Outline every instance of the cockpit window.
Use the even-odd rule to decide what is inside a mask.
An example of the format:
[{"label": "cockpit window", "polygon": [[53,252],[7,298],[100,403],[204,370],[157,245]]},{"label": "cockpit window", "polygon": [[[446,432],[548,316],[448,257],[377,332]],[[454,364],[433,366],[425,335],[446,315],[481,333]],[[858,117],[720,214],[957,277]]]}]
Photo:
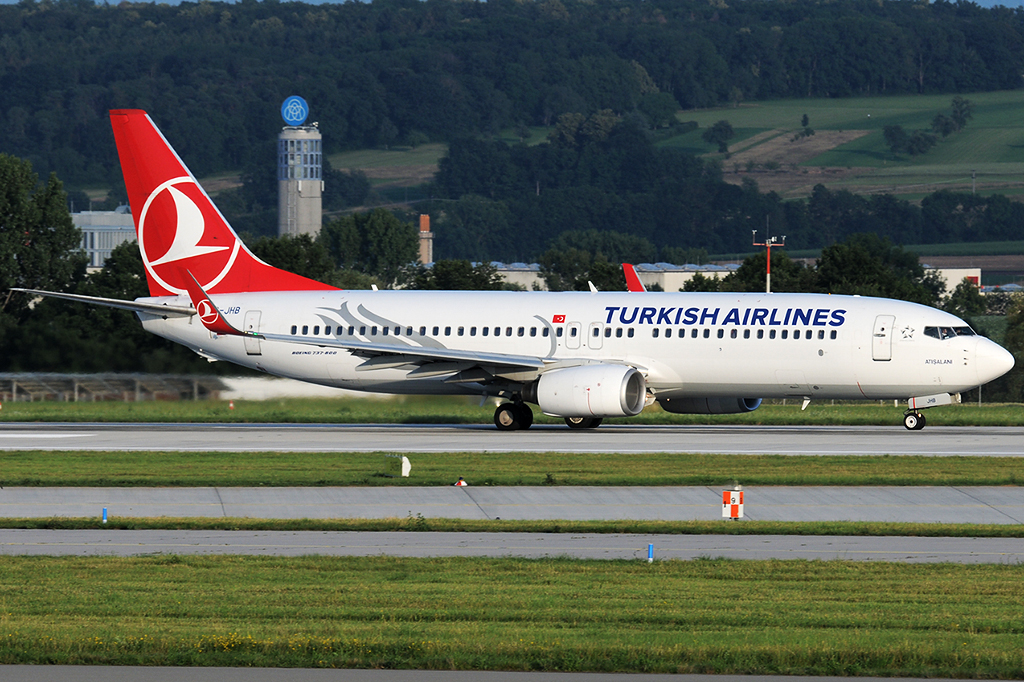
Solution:
[{"label": "cockpit window", "polygon": [[968,326],[961,327],[925,327],[924,334],[931,337],[942,340],[949,339],[959,336],[973,336],[977,334]]}]

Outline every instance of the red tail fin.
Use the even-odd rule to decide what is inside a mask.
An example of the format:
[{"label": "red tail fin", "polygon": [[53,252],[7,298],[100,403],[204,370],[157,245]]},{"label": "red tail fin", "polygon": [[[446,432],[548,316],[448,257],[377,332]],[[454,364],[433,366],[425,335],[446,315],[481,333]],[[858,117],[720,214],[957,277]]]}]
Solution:
[{"label": "red tail fin", "polygon": [[156,296],[187,294],[186,270],[193,273],[201,287],[210,294],[264,291],[328,290],[332,287],[271,266],[258,259],[248,250],[145,112],[138,110],[117,110],[109,112],[151,295]]},{"label": "red tail fin", "polygon": [[641,281],[638,276],[633,265],[624,262],[622,265],[627,285],[627,290],[631,292],[646,292],[646,288]]}]

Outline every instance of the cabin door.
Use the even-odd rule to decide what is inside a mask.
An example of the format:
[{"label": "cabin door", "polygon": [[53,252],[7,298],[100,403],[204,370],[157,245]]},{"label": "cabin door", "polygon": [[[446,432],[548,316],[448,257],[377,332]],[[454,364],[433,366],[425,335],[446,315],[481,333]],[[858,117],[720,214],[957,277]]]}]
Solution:
[{"label": "cabin door", "polygon": [[873,360],[878,361],[887,361],[891,360],[892,341],[892,331],[895,321],[895,317],[891,315],[880,315],[876,317],[873,330],[872,347],[872,352]]},{"label": "cabin door", "polygon": [[243,331],[245,332],[244,341],[245,348],[248,355],[261,355],[260,339],[250,336],[250,334],[258,334],[260,329],[260,323],[261,311],[255,310],[245,312],[244,325]]}]

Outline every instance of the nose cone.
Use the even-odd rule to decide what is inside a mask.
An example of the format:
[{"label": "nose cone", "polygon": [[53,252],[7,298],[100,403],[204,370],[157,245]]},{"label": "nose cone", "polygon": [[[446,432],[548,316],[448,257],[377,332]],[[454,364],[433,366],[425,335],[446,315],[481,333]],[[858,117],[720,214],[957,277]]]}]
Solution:
[{"label": "nose cone", "polygon": [[977,366],[979,385],[993,380],[1009,372],[1015,364],[1014,356],[1009,352],[997,344],[985,338],[979,338],[977,349]]}]

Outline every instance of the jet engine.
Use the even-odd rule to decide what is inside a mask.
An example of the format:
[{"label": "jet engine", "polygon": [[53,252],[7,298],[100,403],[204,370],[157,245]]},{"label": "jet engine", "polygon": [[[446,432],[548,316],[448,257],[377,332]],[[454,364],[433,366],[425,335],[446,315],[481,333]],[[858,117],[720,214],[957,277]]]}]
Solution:
[{"label": "jet engine", "polygon": [[720,398],[716,397],[698,398],[692,397],[674,398],[664,397],[657,400],[661,407],[667,412],[679,414],[723,414],[746,413],[756,410],[761,405],[762,399],[742,398]]},{"label": "jet engine", "polygon": [[524,399],[530,402],[536,402],[546,415],[561,417],[594,417],[598,418],[632,416],[639,414],[645,406],[646,392],[646,383],[642,374],[635,368],[622,365],[602,364],[593,364],[552,370],[544,373],[524,393]]}]

